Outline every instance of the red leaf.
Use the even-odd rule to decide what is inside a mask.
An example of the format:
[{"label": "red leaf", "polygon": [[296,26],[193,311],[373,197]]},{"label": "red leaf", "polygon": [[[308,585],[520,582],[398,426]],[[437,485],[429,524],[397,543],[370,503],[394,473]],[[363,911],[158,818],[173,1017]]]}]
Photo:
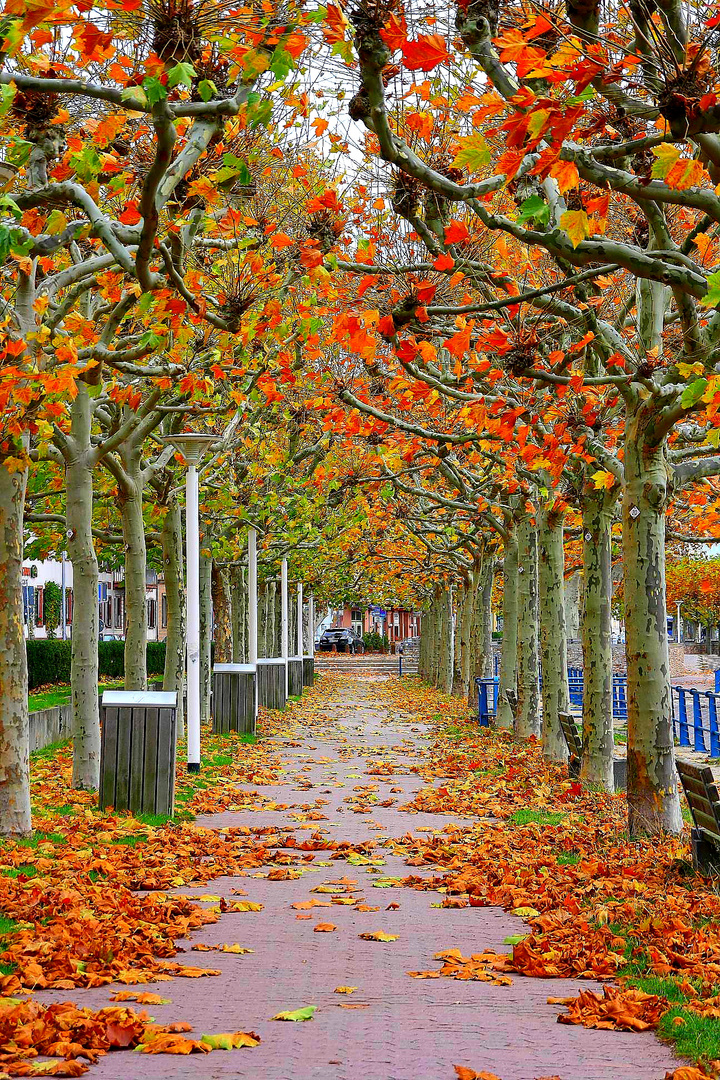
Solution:
[{"label": "red leaf", "polygon": [[438,34],[421,36],[417,41],[408,41],[401,45],[405,67],[410,70],[430,71],[439,64],[449,59],[449,56],[444,38]]}]

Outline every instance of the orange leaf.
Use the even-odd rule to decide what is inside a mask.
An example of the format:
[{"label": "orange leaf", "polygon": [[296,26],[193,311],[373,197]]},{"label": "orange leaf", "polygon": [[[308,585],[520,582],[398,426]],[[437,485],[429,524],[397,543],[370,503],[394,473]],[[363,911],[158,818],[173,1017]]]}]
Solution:
[{"label": "orange leaf", "polygon": [[410,70],[416,70],[429,71],[449,58],[445,39],[439,34],[421,36],[417,41],[406,41],[401,46],[405,67]]}]

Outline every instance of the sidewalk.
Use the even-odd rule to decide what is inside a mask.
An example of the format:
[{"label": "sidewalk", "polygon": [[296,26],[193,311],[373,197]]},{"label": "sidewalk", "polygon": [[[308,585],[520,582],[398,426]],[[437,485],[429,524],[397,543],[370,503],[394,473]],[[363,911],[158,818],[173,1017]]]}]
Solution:
[{"label": "sidewalk", "polygon": [[[159,1022],[190,1021],[197,1039],[203,1032],[257,1032],[261,1044],[251,1049],[186,1057],[111,1052],[91,1068],[90,1076],[105,1080],[218,1080],[227,1076],[278,1080],[454,1080],[454,1064],[495,1074],[502,1080],[660,1080],[680,1063],[652,1034],[597,1030],[555,1023],[560,1007],[547,1004],[547,996],[562,997],[600,986],[587,980],[525,978],[514,973],[509,985],[444,978],[411,979],[406,972],[440,968],[434,954],[457,947],[464,955],[513,951],[503,940],[525,928],[519,918],[496,907],[439,907],[443,894],[398,886],[391,880],[412,874],[418,879],[433,877],[433,867],[408,867],[406,859],[379,846],[382,837],[454,837],[456,830],[474,827],[479,838],[485,826],[476,818],[401,810],[425,784],[413,769],[427,764],[429,724],[417,716],[417,703],[398,681],[325,677],[302,735],[293,732],[268,744],[268,758],[276,757],[278,782],[241,785],[243,791],[259,793],[249,809],[206,816],[197,823],[219,831],[238,829],[268,844],[268,866],[237,877],[220,877],[185,896],[212,896],[202,906],[245,898],[264,907],[256,913],[226,914],[185,941],[184,963],[220,970],[219,977],[152,983],[134,989],[161,994],[172,1002],[147,1008]],[[107,1006],[118,985],[87,990],[47,991],[37,995],[42,1002],[73,1000],[80,1005]],[[318,1007],[309,1022],[272,1021],[279,1011]],[[216,946],[233,942],[254,951],[243,955],[191,950],[191,945]],[[333,859],[322,842],[351,843],[356,851],[351,860]],[[364,940],[360,935],[379,931],[398,936],[394,941]],[[356,987],[352,993],[337,993],[338,987]]]}]

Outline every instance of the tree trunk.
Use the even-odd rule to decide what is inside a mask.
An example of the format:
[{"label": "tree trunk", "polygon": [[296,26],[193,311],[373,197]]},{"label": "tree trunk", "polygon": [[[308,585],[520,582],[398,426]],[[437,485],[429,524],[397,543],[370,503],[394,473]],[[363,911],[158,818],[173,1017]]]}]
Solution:
[{"label": "tree trunk", "polygon": [[599,493],[586,492],[583,498],[582,512],[583,534],[584,599],[582,611],[583,683],[583,759],[581,775],[583,780],[597,784],[610,793],[614,790],[613,767],[612,671],[611,615],[612,591],[611,540],[612,505],[606,506],[607,498]]},{"label": "tree trunk", "polygon": [[642,405],[627,419],[625,438],[625,488],[623,502],[623,545],[628,691],[628,787],[629,827],[631,835],[681,832],[682,821],[674,762],[665,589],[665,513],[667,497],[667,468],[664,443],[655,448],[646,443],[646,425],[652,417]]},{"label": "tree trunk", "polygon": [[537,530],[527,514],[523,514],[517,523],[518,539],[518,615],[517,648],[518,652],[517,679],[518,713],[515,725],[515,733],[521,738],[539,737],[541,733],[539,713],[538,658],[538,592],[537,569]]},{"label": "tree trunk", "polygon": [[129,482],[126,488],[119,491],[119,497],[125,553],[125,601],[126,617],[124,659],[124,689],[142,691],[147,689],[147,663],[146,659],[147,637],[146,556],[145,528],[143,518],[143,485],[137,469],[129,473],[129,463],[125,465]]},{"label": "tree trunk", "polygon": [[214,642],[215,646],[214,663],[231,663],[233,659],[233,650],[231,596],[227,570],[213,564],[211,582],[213,611],[214,617]]},{"label": "tree trunk", "polygon": [[93,469],[87,458],[90,449],[91,399],[83,384],[78,382],[78,392],[71,410],[71,427],[73,443],[78,449],[66,466],[66,521],[68,533],[68,554],[73,566],[73,609],[71,675],[71,695],[73,718],[73,787],[85,790],[95,790],[99,787],[100,765],[100,730],[98,700],[98,639],[99,635],[98,568],[92,532],[93,500]]},{"label": "tree trunk", "polygon": [[451,585],[443,590],[441,599],[442,621],[442,633],[440,641],[439,671],[438,688],[448,694],[452,693],[452,678],[454,658],[453,596],[453,589]]},{"label": "tree trunk", "polygon": [[241,567],[233,567],[230,572],[231,592],[231,607],[233,650],[233,663],[246,663],[248,658],[247,632],[248,604],[246,572]]},{"label": "tree trunk", "polygon": [[207,556],[200,554],[200,578],[199,582],[200,602],[200,712],[201,724],[209,723],[210,718],[210,707],[212,643],[212,594],[211,589],[212,567],[212,559]]},{"label": "tree trunk", "polygon": [[24,630],[21,569],[23,557],[23,518],[27,473],[26,469],[11,471],[0,458],[0,833],[4,836],[24,836],[32,831],[29,785],[29,741],[27,660]]},{"label": "tree trunk", "polygon": [[505,690],[517,691],[517,646],[518,624],[518,549],[516,532],[512,530],[506,539],[503,563],[503,632],[499,672],[498,707],[495,725],[499,728],[510,730],[514,727],[513,716],[506,699]]},{"label": "tree trunk", "polygon": [[474,572],[471,572],[468,580],[458,591],[453,670],[453,682],[452,691],[453,695],[467,699],[470,685],[470,670],[473,645],[473,627],[475,607],[476,582]]},{"label": "tree trunk", "polygon": [[551,505],[541,507],[538,513],[538,578],[540,637],[540,655],[542,675],[542,744],[544,757],[551,761],[562,762],[567,760],[567,747],[557,713],[567,711],[569,707],[569,692],[567,668],[567,645],[564,600],[564,556],[562,516]]},{"label": "tree trunk", "polygon": [[163,690],[177,692],[177,739],[184,735],[184,709],[183,698],[185,667],[185,639],[182,546],[182,525],[180,508],[176,500],[172,498],[163,522],[161,535],[167,610],[167,632]]}]

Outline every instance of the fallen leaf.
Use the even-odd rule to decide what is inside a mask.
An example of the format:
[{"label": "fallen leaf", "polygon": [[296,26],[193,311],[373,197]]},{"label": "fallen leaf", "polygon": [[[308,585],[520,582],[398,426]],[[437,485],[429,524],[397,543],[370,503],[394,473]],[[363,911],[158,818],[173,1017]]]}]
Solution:
[{"label": "fallen leaf", "polygon": [[390,942],[398,939],[400,935],[389,934],[381,930],[379,931],[362,933],[358,936],[365,940],[384,942]]},{"label": "fallen leaf", "polygon": [[322,922],[317,924],[314,928],[314,933],[328,932],[332,932],[337,929],[337,925],[327,922]]},{"label": "fallen leaf", "polygon": [[359,988],[355,986],[339,986],[335,988],[334,993],[339,994],[350,994],[356,991]]},{"label": "fallen leaf", "polygon": [[271,1018],[273,1020],[297,1022],[307,1021],[312,1019],[313,1015],[317,1008],[314,1004],[292,1011],[286,1011],[280,1012]]}]

